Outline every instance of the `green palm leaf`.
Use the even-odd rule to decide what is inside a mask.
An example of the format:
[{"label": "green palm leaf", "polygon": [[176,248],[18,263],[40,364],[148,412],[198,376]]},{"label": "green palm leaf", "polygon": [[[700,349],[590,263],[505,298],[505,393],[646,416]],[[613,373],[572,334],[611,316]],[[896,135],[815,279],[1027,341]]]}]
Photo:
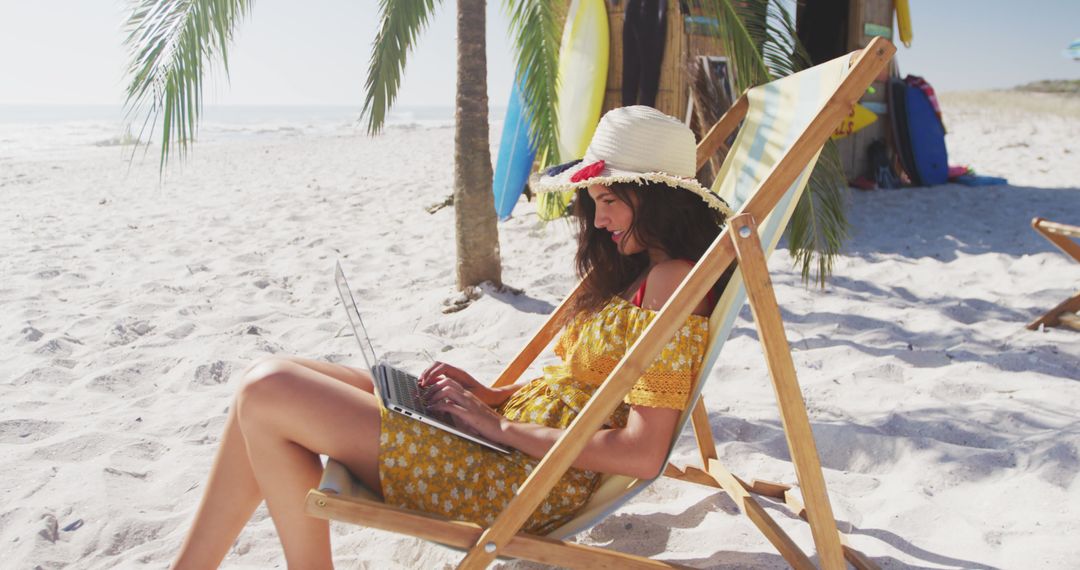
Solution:
[{"label": "green palm leaf", "polygon": [[[767,0],[708,0],[707,6],[717,18],[723,33],[725,48],[736,68],[735,85],[739,92],[807,68],[812,62],[798,39],[791,15],[781,4]],[[812,278],[822,286],[831,272],[834,260],[848,234],[848,225],[845,213],[846,179],[835,143],[830,140],[825,145],[808,183],[807,189],[793,213],[788,233],[788,240],[794,263],[800,267],[804,283]]]},{"label": "green palm leaf", "polygon": [[510,35],[513,39],[516,57],[516,75],[524,79],[522,90],[530,120],[530,136],[542,166],[558,162],[557,74],[560,39],[559,20],[563,3],[553,0],[505,0],[504,6],[510,17]]},{"label": "green palm leaf", "polygon": [[[530,134],[541,168],[560,162],[565,159],[558,154],[558,118],[557,113],[558,63],[561,35],[558,24],[565,16],[566,3],[555,0],[505,0],[505,6],[511,17],[511,34],[514,39],[517,56],[517,75],[525,78],[522,89],[530,119]],[[565,216],[573,193],[544,193],[537,196],[537,213],[541,220],[548,221]]]},{"label": "green palm leaf", "polygon": [[132,57],[128,70],[131,80],[128,86],[125,107],[128,118],[144,112],[146,116],[139,134],[149,136],[158,117],[162,116],[162,135],[160,168],[164,169],[173,143],[184,153],[197,134],[197,121],[202,109],[202,77],[210,59],[219,55],[228,74],[227,47],[239,22],[250,10],[251,0],[142,0],[135,4],[125,26],[127,36],[124,42]]},{"label": "green palm leaf", "polygon": [[398,92],[408,53],[415,44],[419,34],[425,27],[435,8],[435,0],[380,0],[380,20],[379,31],[374,41],[365,88],[365,100],[362,114],[368,118],[368,132],[372,135],[377,134],[384,125],[386,113],[392,105]]}]

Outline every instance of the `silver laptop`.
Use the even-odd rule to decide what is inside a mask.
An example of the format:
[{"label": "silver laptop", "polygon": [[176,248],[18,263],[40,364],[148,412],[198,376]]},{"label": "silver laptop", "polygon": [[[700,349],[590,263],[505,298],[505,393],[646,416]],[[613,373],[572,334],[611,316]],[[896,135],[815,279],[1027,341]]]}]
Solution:
[{"label": "silver laptop", "polygon": [[336,263],[335,280],[341,298],[364,359],[372,375],[376,396],[380,398],[384,407],[405,416],[451,433],[503,453],[510,453],[510,449],[480,437],[466,433],[453,425],[450,415],[434,411],[429,411],[423,399],[423,389],[418,384],[418,378],[377,359],[361,319],[360,314],[339,262]]}]

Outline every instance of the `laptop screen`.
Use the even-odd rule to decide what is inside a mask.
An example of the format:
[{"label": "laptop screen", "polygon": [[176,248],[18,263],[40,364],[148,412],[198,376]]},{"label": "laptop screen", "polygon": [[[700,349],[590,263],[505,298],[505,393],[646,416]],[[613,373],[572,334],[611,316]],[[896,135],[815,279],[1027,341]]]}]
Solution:
[{"label": "laptop screen", "polygon": [[363,324],[354,298],[345,278],[340,262],[336,263],[335,282],[355,335],[360,346],[362,354],[369,370],[373,369],[378,362],[370,341]]}]

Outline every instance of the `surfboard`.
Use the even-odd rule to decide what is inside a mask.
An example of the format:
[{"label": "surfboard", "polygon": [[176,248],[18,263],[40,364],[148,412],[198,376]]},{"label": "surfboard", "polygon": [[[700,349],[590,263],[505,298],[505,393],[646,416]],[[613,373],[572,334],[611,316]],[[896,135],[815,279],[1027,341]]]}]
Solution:
[{"label": "surfboard", "polygon": [[557,86],[558,100],[559,162],[574,160],[583,156],[599,120],[606,88],[609,53],[609,30],[608,19],[604,0],[573,0],[568,11],[560,47]]},{"label": "surfboard", "polygon": [[914,165],[920,185],[928,186],[947,183],[948,177],[947,153],[944,128],[927,95],[921,88],[907,85],[905,95],[905,103],[907,119],[907,132]]},{"label": "surfboard", "polygon": [[897,21],[897,25],[899,32],[899,36],[902,42],[906,47],[910,48],[913,36],[912,30],[909,4],[908,0],[895,0],[895,10]]},{"label": "surfboard", "polygon": [[841,123],[830,138],[835,139],[843,138],[861,130],[877,120],[877,114],[861,104],[856,104],[846,118]]},{"label": "surfboard", "polygon": [[888,104],[891,123],[892,143],[893,149],[899,158],[900,166],[914,185],[922,185],[912,157],[908,130],[906,104],[906,96],[907,86],[900,78],[890,78],[887,85]]},{"label": "surfboard", "polygon": [[524,189],[531,171],[537,149],[532,145],[529,134],[530,123],[522,89],[522,81],[518,80],[513,84],[502,131],[493,182],[493,187],[495,207],[499,220],[505,220],[510,216]]},{"label": "surfboard", "polygon": [[[558,164],[583,157],[600,117],[606,88],[609,53],[609,24],[604,0],[571,0],[560,46],[557,77],[558,117]],[[574,193],[542,193],[538,200],[538,214],[541,219],[548,220],[562,217]]]}]

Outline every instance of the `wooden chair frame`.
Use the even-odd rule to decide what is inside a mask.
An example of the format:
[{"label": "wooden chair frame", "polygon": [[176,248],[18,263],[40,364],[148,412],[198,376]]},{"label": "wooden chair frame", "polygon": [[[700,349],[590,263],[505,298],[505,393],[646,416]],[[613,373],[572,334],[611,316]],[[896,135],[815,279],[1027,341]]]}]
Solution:
[{"label": "wooden chair frame", "polygon": [[[780,409],[783,427],[805,505],[784,485],[738,479],[719,463],[703,401],[695,402],[691,417],[703,464],[701,468],[667,466],[664,475],[725,490],[793,568],[814,568],[812,561],[749,494],[756,493],[780,499],[808,521],[822,568],[843,569],[845,555],[857,568],[876,568],[870,560],[848,546],[836,526],[826,491],[820,462],[756,228],[757,221],[763,221],[896,51],[884,38],[876,38],[854,58],[849,73],[818,114],[729,223],[567,429],[521,485],[517,493],[489,528],[397,508],[377,502],[314,491],[308,493],[306,509],[311,516],[352,522],[420,537],[468,550],[458,569],[485,569],[497,556],[516,557],[565,567],[596,568],[680,568],[677,564],[521,533],[521,527],[643,373],[718,278],[737,258]],[[557,334],[559,322],[583,287],[579,284],[496,380],[495,387],[514,383]],[[738,126],[749,109],[744,94],[709,132],[698,146],[698,168]]]},{"label": "wooden chair frame", "polygon": [[[1075,261],[1080,262],[1080,246],[1073,240],[1080,237],[1080,227],[1049,221],[1037,216],[1031,223],[1034,230],[1057,247],[1064,253]],[[1027,325],[1027,329],[1038,330],[1040,326],[1050,327],[1063,325],[1073,329],[1080,330],[1080,318],[1077,314],[1080,309],[1080,290],[1078,292],[1037,318]]]}]

